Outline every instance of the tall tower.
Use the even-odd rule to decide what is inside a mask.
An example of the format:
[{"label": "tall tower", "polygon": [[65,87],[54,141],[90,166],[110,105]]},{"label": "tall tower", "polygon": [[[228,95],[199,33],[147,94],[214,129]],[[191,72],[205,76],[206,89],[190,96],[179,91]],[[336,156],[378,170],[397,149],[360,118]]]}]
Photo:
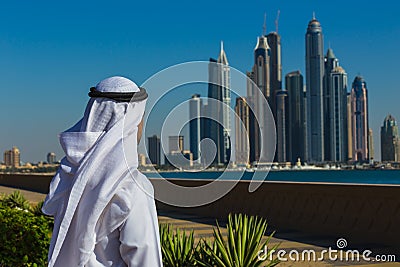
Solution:
[{"label": "tall tower", "polygon": [[230,137],[231,133],[230,108],[231,101],[230,88],[230,69],[226,54],[223,47],[223,43],[221,40],[221,47],[219,56],[217,60],[219,68],[219,74],[222,94],[222,100],[223,104],[222,108],[223,138],[223,151],[222,149],[223,157],[223,163],[226,164],[230,161],[231,147]]},{"label": "tall tower", "polygon": [[323,114],[324,110],[323,91],[324,62],[323,49],[323,37],[321,25],[314,16],[313,19],[309,22],[306,34],[306,77],[307,99],[307,118],[308,160],[311,162],[324,162],[324,118]]},{"label": "tall tower", "polygon": [[325,132],[325,136],[329,137],[325,140],[330,144],[326,147],[329,153],[328,158],[330,161],[339,162],[346,162],[348,159],[348,145],[347,110],[347,75],[344,69],[337,65],[330,73],[329,83],[328,88],[330,97],[327,100],[329,109],[325,110],[328,115],[328,119],[326,123],[329,127],[329,132]]},{"label": "tall tower", "polygon": [[282,75],[281,52],[281,36],[276,32],[272,32],[267,35],[267,41],[270,48],[270,93],[271,95],[270,106],[274,116],[276,119],[276,101],[277,101],[276,97],[278,92],[282,90]]},{"label": "tall tower", "polygon": [[324,59],[324,77],[323,79],[324,83],[323,94],[324,120],[324,153],[325,151],[324,157],[325,161],[335,161],[331,154],[331,137],[333,129],[331,126],[331,118],[332,116],[331,111],[332,111],[331,102],[333,95],[332,82],[331,77],[331,73],[335,68],[339,66],[338,60],[335,56],[332,49],[329,48],[326,55]]},{"label": "tall tower", "polygon": [[[262,144],[265,148],[267,144],[267,124],[272,122],[266,122],[268,108],[263,101],[261,94],[263,95],[268,102],[268,103],[271,108],[273,101],[270,89],[270,49],[266,36],[263,35],[258,37],[257,44],[254,50],[254,64],[251,72],[248,72],[247,75],[255,84],[248,82],[247,87],[247,99],[253,110],[250,113],[250,160],[251,162],[263,160],[267,158],[266,153],[266,149],[261,149]],[[262,155],[261,156],[261,151],[266,154]],[[256,119],[255,114],[257,115],[258,121]],[[264,27],[264,33],[265,35],[265,25]]]},{"label": "tall tower", "polygon": [[289,123],[288,131],[289,139],[288,144],[290,151],[288,160],[292,162],[292,163],[296,163],[299,158],[302,160],[307,160],[307,151],[306,120],[306,102],[303,81],[303,76],[299,71],[295,71],[290,73],[285,76],[285,83],[286,89],[288,93],[288,115]]},{"label": "tall tower", "polygon": [[202,100],[198,94],[194,94],[189,101],[189,121],[190,143],[190,150],[193,155],[194,160],[196,160],[200,163],[201,152],[200,143],[203,138],[203,128],[204,130],[202,115],[203,111],[202,110],[203,105]]},{"label": "tall tower", "polygon": [[366,83],[364,79],[360,76],[356,76],[352,85],[351,96],[351,113],[352,135],[353,153],[352,160],[358,162],[365,162],[369,160],[368,143],[368,131],[369,127],[368,116],[368,93]]},{"label": "tall tower", "polygon": [[291,156],[290,151],[288,144],[288,129],[289,127],[288,122],[289,122],[287,113],[288,99],[288,95],[286,91],[278,91],[276,95],[276,124],[277,140],[276,157],[276,161],[283,163],[287,161]]},{"label": "tall tower", "polygon": [[158,135],[153,135],[152,137],[148,137],[148,156],[151,163],[152,164],[156,166],[157,166],[161,165],[160,156],[160,138],[156,136]]},{"label": "tall tower", "polygon": [[235,146],[236,164],[241,165],[247,165],[249,162],[249,154],[250,150],[249,143],[249,132],[250,114],[250,110],[245,97],[237,97],[236,100],[235,111],[237,116],[235,116],[235,140],[236,138]]},{"label": "tall tower", "polygon": [[[370,127],[369,129],[368,134],[368,139],[369,149],[368,147],[369,155],[369,162],[372,163],[373,163],[374,159],[374,146],[373,135],[373,131]],[[398,144],[400,145],[400,141]],[[400,152],[400,148],[398,151]]]},{"label": "tall tower", "polygon": [[223,47],[223,43],[221,41],[221,48],[219,56],[217,60],[211,58],[209,65],[209,75],[208,98],[213,100],[208,104],[209,116],[215,120],[207,120],[208,125],[207,128],[209,132],[206,136],[213,140],[216,145],[216,156],[213,162],[216,165],[224,165],[228,163],[230,159],[231,150],[230,137],[231,126],[230,117],[230,100],[231,102],[230,93],[230,69],[226,54]]},{"label": "tall tower", "polygon": [[348,157],[347,155],[348,161],[353,161],[353,145],[352,118],[352,110],[351,93],[347,93],[347,115],[348,113],[347,120],[347,133],[348,151]]},{"label": "tall tower", "polygon": [[400,162],[400,139],[399,135],[398,126],[396,120],[392,115],[388,115],[385,119],[381,128],[381,160],[383,161],[396,162]]}]

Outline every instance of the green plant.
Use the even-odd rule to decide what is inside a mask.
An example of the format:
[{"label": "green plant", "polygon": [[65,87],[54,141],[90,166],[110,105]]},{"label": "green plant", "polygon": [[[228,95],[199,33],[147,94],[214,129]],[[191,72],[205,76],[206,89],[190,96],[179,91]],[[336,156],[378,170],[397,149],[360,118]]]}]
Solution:
[{"label": "green plant", "polygon": [[2,200],[2,204],[11,208],[18,208],[24,210],[30,210],[31,207],[29,203],[25,198],[20,192],[20,191],[17,190],[12,193],[3,197]]},{"label": "green plant", "polygon": [[260,251],[267,247],[274,233],[268,236],[264,243],[262,240],[267,228],[267,223],[264,219],[257,217],[239,214],[232,217],[232,215],[228,215],[227,234],[227,241],[223,236],[221,228],[217,222],[217,229],[214,229],[214,243],[210,244],[205,242],[199,248],[203,251],[199,253],[202,257],[198,263],[202,266],[244,267],[254,267],[263,265],[264,266],[276,266],[279,262],[277,259],[269,260],[270,252],[278,247],[278,245],[271,247],[263,258],[258,257]]},{"label": "green plant", "polygon": [[46,266],[48,249],[50,243],[51,229],[49,225],[49,219],[43,216],[38,216],[25,209],[23,210],[18,207],[10,207],[1,203],[0,206],[0,266]]},{"label": "green plant", "polygon": [[175,234],[169,224],[160,225],[160,237],[163,262],[164,267],[183,267],[196,266],[196,260],[195,258],[197,247],[194,246],[194,238],[193,229],[188,236],[184,231],[176,230]]}]

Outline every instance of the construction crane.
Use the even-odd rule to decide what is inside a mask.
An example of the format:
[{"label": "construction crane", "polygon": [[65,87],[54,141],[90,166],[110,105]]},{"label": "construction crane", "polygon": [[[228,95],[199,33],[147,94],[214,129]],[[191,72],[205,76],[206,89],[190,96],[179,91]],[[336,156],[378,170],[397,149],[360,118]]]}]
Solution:
[{"label": "construction crane", "polygon": [[278,33],[278,28],[279,24],[278,26],[280,14],[280,10],[278,10],[276,20],[275,21],[276,33]]}]

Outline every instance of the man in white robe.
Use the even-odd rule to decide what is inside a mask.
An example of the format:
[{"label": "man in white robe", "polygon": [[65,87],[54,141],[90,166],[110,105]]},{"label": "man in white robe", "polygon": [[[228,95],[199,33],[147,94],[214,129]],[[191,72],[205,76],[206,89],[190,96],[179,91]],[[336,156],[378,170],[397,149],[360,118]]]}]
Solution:
[{"label": "man in white robe", "polygon": [[137,144],[140,139],[147,92],[128,79],[121,77],[112,77],[102,81],[92,88],[89,94],[91,97],[85,111],[84,117],[70,129],[60,134],[60,143],[66,155],[62,160],[59,168],[50,185],[50,189],[42,209],[44,213],[54,217],[54,228],[49,251],[48,266],[128,266],[153,267],[162,266],[158,227],[153,188],[149,180],[137,170],[138,164]]}]

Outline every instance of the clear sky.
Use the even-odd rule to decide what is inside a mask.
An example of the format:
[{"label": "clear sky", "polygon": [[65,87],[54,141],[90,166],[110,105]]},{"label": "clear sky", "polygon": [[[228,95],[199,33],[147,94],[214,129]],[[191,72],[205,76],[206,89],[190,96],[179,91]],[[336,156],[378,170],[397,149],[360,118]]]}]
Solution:
[{"label": "clear sky", "polygon": [[[380,158],[379,130],[388,112],[400,120],[399,52],[400,34],[400,21],[398,17],[399,1],[325,1],[317,0],[295,1],[205,1],[9,1],[0,3],[0,112],[1,116],[0,149],[1,153],[14,145],[20,148],[23,161],[37,162],[45,159],[47,152],[55,151],[59,159],[62,155],[57,135],[81,118],[88,98],[88,89],[103,78],[114,75],[123,75],[140,84],[155,73],[171,65],[193,60],[205,60],[218,56],[220,41],[223,40],[230,65],[243,72],[250,69],[253,63],[253,52],[257,36],[261,34],[264,14],[267,13],[267,32],[275,30],[274,19],[280,9],[279,31],[282,39],[282,52],[283,74],[300,69],[304,75],[305,55],[305,30],[314,10],[323,28],[326,52],[329,42],[341,65],[348,72],[349,87],[357,74],[361,74],[366,80],[369,92],[370,125],[374,132],[375,148],[375,158]],[[190,97],[195,92],[191,91],[183,99]]]}]

